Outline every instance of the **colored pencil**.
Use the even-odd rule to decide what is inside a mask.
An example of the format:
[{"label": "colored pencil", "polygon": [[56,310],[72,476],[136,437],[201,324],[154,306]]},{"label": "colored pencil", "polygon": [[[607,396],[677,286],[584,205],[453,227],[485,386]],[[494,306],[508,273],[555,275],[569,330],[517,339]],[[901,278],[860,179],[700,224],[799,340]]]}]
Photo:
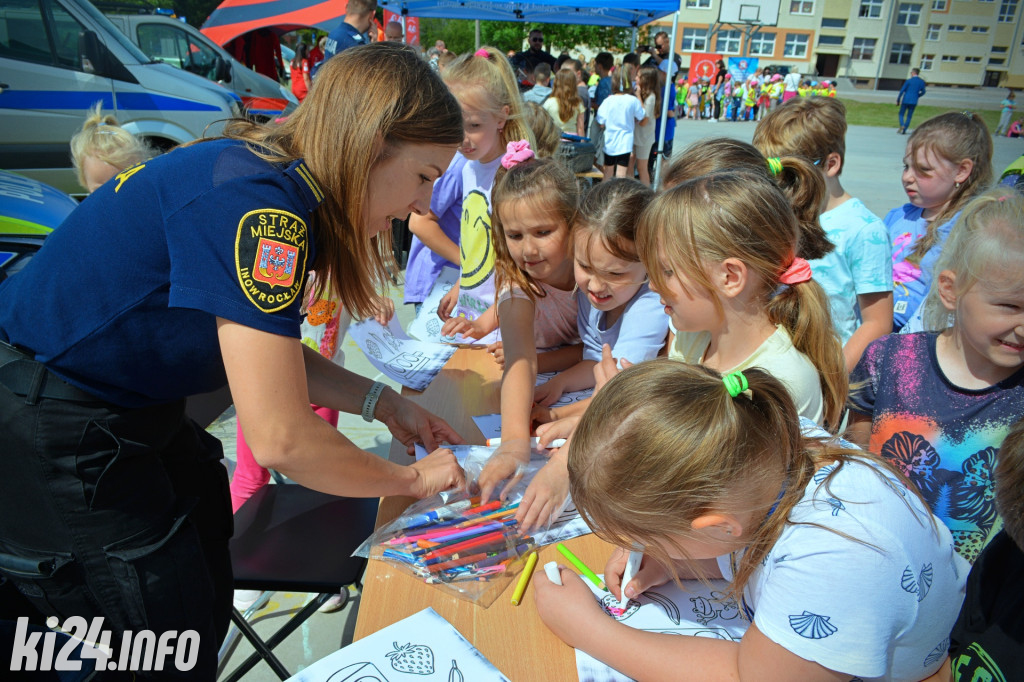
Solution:
[{"label": "colored pencil", "polygon": [[558,543],[556,546],[559,552],[563,554],[582,574],[601,590],[606,590],[606,585],[597,575],[578,558],[562,543]]},{"label": "colored pencil", "polygon": [[528,556],[524,570],[514,591],[511,600],[512,604],[518,606],[520,603],[531,577],[537,562],[537,554],[535,550]]}]

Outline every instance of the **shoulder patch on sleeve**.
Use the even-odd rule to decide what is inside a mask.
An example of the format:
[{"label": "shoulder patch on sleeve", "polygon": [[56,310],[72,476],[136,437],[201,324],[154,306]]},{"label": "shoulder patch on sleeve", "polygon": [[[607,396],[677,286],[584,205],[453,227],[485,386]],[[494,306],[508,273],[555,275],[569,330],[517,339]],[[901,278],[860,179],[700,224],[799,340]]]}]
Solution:
[{"label": "shoulder patch on sleeve", "polygon": [[240,219],[235,244],[235,265],[239,283],[249,300],[260,310],[268,313],[282,310],[292,303],[301,292],[305,277],[308,248],[307,227],[304,221],[294,214],[283,210],[267,208],[248,212]]}]

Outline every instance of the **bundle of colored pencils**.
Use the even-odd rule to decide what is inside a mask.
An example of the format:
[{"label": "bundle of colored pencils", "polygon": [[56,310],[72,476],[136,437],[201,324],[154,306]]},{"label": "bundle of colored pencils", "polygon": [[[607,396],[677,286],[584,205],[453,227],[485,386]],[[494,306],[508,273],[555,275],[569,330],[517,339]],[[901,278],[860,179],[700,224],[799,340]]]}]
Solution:
[{"label": "bundle of colored pencils", "polygon": [[506,504],[498,500],[481,505],[478,497],[451,503],[425,513],[402,518],[386,539],[379,544],[383,558],[399,562],[430,583],[447,583],[469,581],[485,581],[491,577],[504,573],[512,562],[535,547],[533,537],[520,535],[518,525],[514,517],[519,503]]}]

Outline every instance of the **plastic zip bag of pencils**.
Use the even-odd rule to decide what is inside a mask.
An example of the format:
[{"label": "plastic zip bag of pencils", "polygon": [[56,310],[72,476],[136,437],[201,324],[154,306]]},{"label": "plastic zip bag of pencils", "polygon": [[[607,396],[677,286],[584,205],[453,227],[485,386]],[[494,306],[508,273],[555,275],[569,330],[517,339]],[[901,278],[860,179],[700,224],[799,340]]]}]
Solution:
[{"label": "plastic zip bag of pencils", "polygon": [[441,505],[437,497],[421,500],[409,507],[403,515],[376,532],[354,554],[385,561],[447,592],[485,607],[489,606],[522,569],[524,557],[536,546],[533,537],[521,533],[515,518],[518,502],[511,502],[512,494],[503,502],[497,499],[481,506],[479,497],[473,497],[463,492],[441,493]]}]

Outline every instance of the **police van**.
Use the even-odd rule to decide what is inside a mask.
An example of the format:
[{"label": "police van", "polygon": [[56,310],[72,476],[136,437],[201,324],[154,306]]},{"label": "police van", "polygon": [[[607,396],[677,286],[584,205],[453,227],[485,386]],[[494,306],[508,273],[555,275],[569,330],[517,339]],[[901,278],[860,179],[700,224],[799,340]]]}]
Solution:
[{"label": "police van", "polygon": [[0,167],[42,181],[71,194],[83,194],[71,166],[69,141],[80,128],[91,105],[101,100],[105,112],[113,112],[125,129],[146,140],[156,149],[165,149],[203,136],[220,134],[225,120],[242,114],[241,100],[235,93],[193,73],[150,60],[87,0],[4,0],[0,5]]},{"label": "police van", "polygon": [[155,14],[107,14],[107,18],[150,58],[191,72],[227,87],[240,97],[248,116],[261,120],[289,115],[298,106],[298,101],[290,90],[279,83],[246,67],[195,28],[179,20]]}]

